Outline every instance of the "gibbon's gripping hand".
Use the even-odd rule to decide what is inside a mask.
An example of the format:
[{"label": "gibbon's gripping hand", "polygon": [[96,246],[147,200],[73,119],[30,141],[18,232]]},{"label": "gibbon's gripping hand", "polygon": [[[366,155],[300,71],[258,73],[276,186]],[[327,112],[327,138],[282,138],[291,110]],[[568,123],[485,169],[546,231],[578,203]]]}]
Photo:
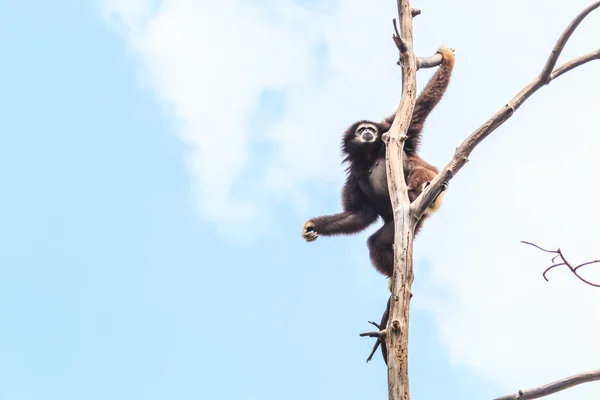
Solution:
[{"label": "gibbon's gripping hand", "polygon": [[311,221],[309,221],[304,224],[302,231],[302,236],[305,241],[310,242],[314,241],[318,238],[318,234],[315,230],[314,223]]}]

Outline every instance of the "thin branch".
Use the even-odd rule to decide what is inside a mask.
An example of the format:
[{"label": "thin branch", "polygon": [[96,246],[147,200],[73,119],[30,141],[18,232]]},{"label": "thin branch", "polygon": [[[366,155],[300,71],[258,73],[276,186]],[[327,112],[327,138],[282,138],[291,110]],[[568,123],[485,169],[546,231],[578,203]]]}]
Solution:
[{"label": "thin branch", "polygon": [[[557,254],[557,251],[555,250],[550,250],[544,249],[537,245],[533,243],[525,241],[521,241],[521,243],[530,245],[537,248],[542,251],[545,252],[550,253]],[[559,256],[558,254],[557,256],[553,258],[553,262],[555,258]]]},{"label": "thin branch", "polygon": [[584,383],[600,380],[600,369],[591,371],[571,376],[549,384],[528,390],[521,390],[516,393],[493,399],[496,400],[524,400],[535,399],[547,396],[572,387]]},{"label": "thin branch", "polygon": [[443,190],[443,185],[447,184],[468,161],[468,157],[476,146],[490,134],[510,118],[519,107],[533,94],[539,89],[565,73],[577,67],[595,59],[600,59],[600,51],[592,52],[566,63],[552,71],[562,50],[575,29],[584,18],[592,11],[600,6],[600,1],[597,1],[578,15],[564,32],[558,40],[542,71],[537,78],[520,91],[517,95],[493,116],[468,137],[457,149],[453,158],[442,170],[411,205],[411,212],[414,218],[418,219],[428,207]]},{"label": "thin branch", "polygon": [[380,339],[385,340],[385,339],[387,332],[386,330],[382,330],[380,331],[371,332],[361,333],[360,336],[363,337],[374,337]]},{"label": "thin branch", "polygon": [[600,50],[596,50],[598,51],[591,52],[565,63],[553,71],[550,77],[550,80],[553,80],[565,73],[588,62],[595,60],[600,59]]},{"label": "thin branch", "polygon": [[393,19],[393,24],[395,32],[394,36],[393,34],[393,39],[400,53],[400,59],[402,55],[402,54],[408,51],[408,46],[405,40],[403,39],[398,30],[396,18]]},{"label": "thin branch", "polygon": [[553,71],[559,57],[568,41],[576,29],[586,16],[600,6],[600,1],[597,1],[582,11],[571,23],[565,30],[558,40],[551,53],[538,79],[548,83],[552,80],[551,75],[552,71]]},{"label": "thin branch", "polygon": [[378,339],[373,347],[373,348],[368,357],[366,361],[367,363],[371,361],[374,355],[381,343],[385,343]]},{"label": "thin branch", "polygon": [[440,65],[442,61],[442,56],[440,53],[436,53],[436,54],[430,57],[418,57],[417,60],[417,69],[427,68],[431,68]]},{"label": "thin branch", "polygon": [[[368,321],[368,323],[374,325],[377,329],[382,330],[382,326],[372,321]],[[385,324],[384,327],[385,329]]]},{"label": "thin branch", "polygon": [[[417,70],[421,69],[432,68],[437,66],[441,64],[442,60],[442,55],[439,53],[437,53],[432,56],[428,57],[417,57]],[[396,65],[402,65],[400,58]]]},{"label": "thin branch", "polygon": [[551,269],[562,266],[567,266],[576,277],[583,282],[591,286],[596,287],[600,287],[600,284],[596,284],[589,281],[579,275],[578,271],[581,267],[593,264],[600,263],[600,260],[596,260],[583,263],[576,266],[572,266],[566,259],[560,248],[556,250],[548,250],[544,249],[537,245],[530,242],[522,241],[520,242],[532,246],[542,251],[548,253],[556,254],[556,256],[552,258],[552,262],[555,262],[556,258],[560,258],[562,262],[553,264],[544,271],[542,275],[547,282],[548,280],[546,275]]},{"label": "thin branch", "polygon": [[[552,269],[556,267],[562,266],[567,264],[563,263],[565,262],[560,262],[562,263],[554,264],[552,265],[545,270],[544,271],[542,274],[542,275],[545,280],[545,281],[549,282],[549,281],[546,275]],[[553,259],[554,261],[554,258]]]},{"label": "thin branch", "polygon": [[572,270],[575,272],[580,268],[584,266],[590,265],[593,264],[600,263],[600,260],[593,260],[595,261],[590,261],[579,265]]}]

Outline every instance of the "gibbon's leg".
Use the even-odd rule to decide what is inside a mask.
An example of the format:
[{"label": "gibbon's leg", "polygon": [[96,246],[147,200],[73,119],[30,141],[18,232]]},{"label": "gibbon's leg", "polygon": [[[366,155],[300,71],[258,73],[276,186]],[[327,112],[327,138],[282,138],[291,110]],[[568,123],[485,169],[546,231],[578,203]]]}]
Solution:
[{"label": "gibbon's leg", "polygon": [[[420,166],[417,166],[412,170],[407,179],[408,193],[411,204],[430,183],[438,173]],[[418,222],[415,227],[414,233],[415,237],[419,232],[425,220],[440,208],[444,191],[442,191],[425,211]]]},{"label": "gibbon's leg", "polygon": [[394,221],[392,220],[387,222],[366,241],[370,252],[370,257],[374,266],[379,272],[388,277],[391,277],[393,273],[394,257],[393,242],[394,244]]},{"label": "gibbon's leg", "polygon": [[411,203],[416,199],[429,183],[431,181],[436,177],[437,174],[438,173],[421,166],[415,166],[411,171],[407,178],[406,182],[408,190],[409,199]]},{"label": "gibbon's leg", "polygon": [[416,236],[422,227],[422,226],[424,222],[428,217],[428,215],[424,214],[423,214],[420,219],[417,223],[415,227],[413,235]]}]

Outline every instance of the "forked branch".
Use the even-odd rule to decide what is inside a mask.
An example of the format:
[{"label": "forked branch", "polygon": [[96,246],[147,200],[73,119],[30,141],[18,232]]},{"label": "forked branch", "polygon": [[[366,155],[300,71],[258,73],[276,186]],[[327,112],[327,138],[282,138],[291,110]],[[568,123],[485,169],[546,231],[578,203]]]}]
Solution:
[{"label": "forked branch", "polygon": [[475,147],[484,139],[513,115],[516,110],[533,94],[539,89],[565,73],[592,60],[600,59],[600,50],[595,51],[574,59],[556,68],[555,66],[559,57],[567,42],[577,27],[585,17],[600,6],[600,1],[596,1],[580,13],[571,23],[559,38],[541,72],[537,78],[524,88],[507,104],[466,139],[457,149],[453,158],[443,169],[431,183],[411,205],[412,216],[418,219],[443,189],[443,184],[448,182],[467,162],[469,156]]},{"label": "forked branch", "polygon": [[[437,53],[432,56],[428,57],[416,57],[416,66],[417,70],[424,68],[432,68],[437,66],[441,64],[442,60],[442,55],[439,53]],[[393,39],[400,53],[400,57],[396,65],[402,65],[402,54],[407,51],[407,45],[401,36],[398,30],[396,19],[394,17],[393,23],[395,34],[393,35]],[[420,14],[422,11],[413,9],[412,12],[413,17]]]},{"label": "forked branch", "polygon": [[549,384],[528,390],[521,390],[516,393],[493,399],[496,400],[524,400],[535,399],[547,396],[583,383],[585,383],[600,380],[600,369],[591,371],[571,376]]},{"label": "forked branch", "polygon": [[600,7],[600,2],[596,2],[589,6],[580,13],[565,30],[557,42],[550,55],[540,75],[540,79],[549,83],[552,79],[551,74],[557,62],[559,57],[568,41],[576,29],[583,20],[588,15],[597,8]]},{"label": "forked branch", "polygon": [[[580,280],[588,285],[595,287],[600,287],[600,285],[589,281],[584,278],[580,275],[578,271],[580,268],[588,265],[600,263],[600,260],[596,260],[587,262],[574,266],[566,260],[566,259],[560,248],[556,250],[548,250],[544,249],[537,245],[530,242],[521,241],[521,243],[527,244],[535,247],[542,251],[547,253],[556,254],[556,256],[552,258],[552,265],[545,270],[542,275],[547,282],[548,280],[546,274],[552,269],[557,267],[564,266],[568,267],[571,272]],[[555,263],[556,258],[560,258],[561,262]]]}]

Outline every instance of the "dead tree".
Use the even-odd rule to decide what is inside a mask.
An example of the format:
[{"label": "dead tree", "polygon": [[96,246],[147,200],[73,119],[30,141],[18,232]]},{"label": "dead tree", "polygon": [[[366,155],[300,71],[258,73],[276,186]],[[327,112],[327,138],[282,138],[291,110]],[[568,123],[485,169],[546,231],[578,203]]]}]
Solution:
[{"label": "dead tree", "polygon": [[[403,171],[403,147],[416,99],[416,73],[419,68],[435,66],[442,59],[418,59],[413,50],[412,19],[421,12],[411,8],[410,0],[397,0],[400,28],[393,37],[399,51],[402,70],[402,95],[392,127],[384,137],[386,145],[386,161],[388,184],[395,220],[394,268],[389,305],[389,318],[376,325],[380,331],[362,335],[376,337],[386,345],[382,349],[387,352],[388,380],[388,395],[390,400],[410,400],[408,376],[408,337],[411,288],[413,281],[413,234],[415,226],[426,209],[445,188],[456,173],[467,163],[469,155],[478,144],[513,115],[516,110],[536,91],[567,72],[590,61],[600,58],[600,50],[593,51],[556,67],[559,56],[575,29],[588,14],[600,6],[600,1],[595,2],[577,16],[559,38],[540,74],[501,109],[467,138],[457,149],[453,158],[413,203],[409,202]],[[592,378],[578,379],[572,378],[534,390],[503,397],[500,399],[531,399],[547,395],[575,384],[598,379],[598,371]]]}]

